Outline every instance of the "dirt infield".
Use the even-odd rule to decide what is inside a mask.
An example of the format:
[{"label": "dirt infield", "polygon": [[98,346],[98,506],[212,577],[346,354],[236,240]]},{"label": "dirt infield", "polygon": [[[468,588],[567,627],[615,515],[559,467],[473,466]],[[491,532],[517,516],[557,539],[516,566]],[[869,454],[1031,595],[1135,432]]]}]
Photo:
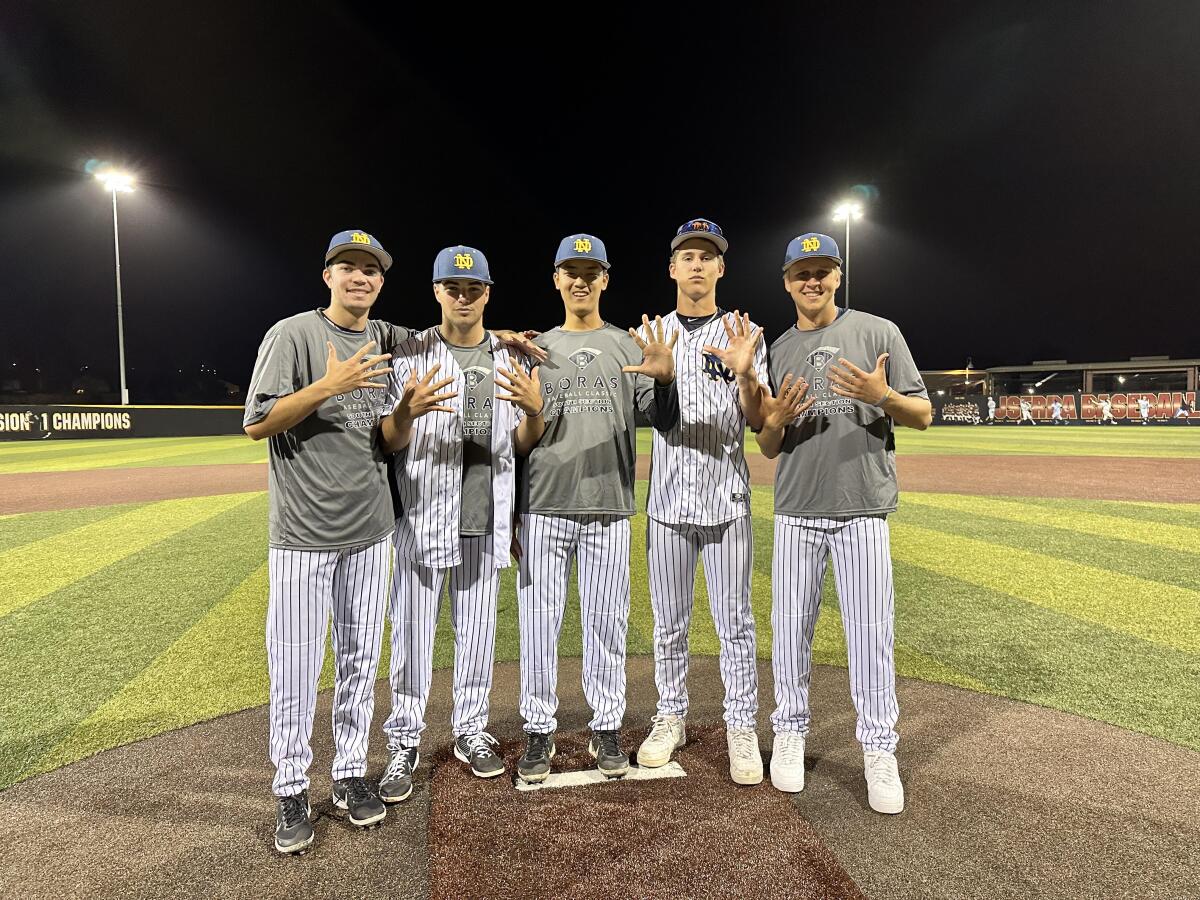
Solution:
[{"label": "dirt infield", "polygon": [[[770,789],[738,787],[729,780],[724,727],[713,725],[689,730],[689,744],[676,755],[687,777],[550,789],[527,793],[498,788],[475,777],[445,749],[433,762],[430,780],[433,802],[429,818],[430,897],[439,900],[463,897],[467,885],[478,896],[557,900],[561,898],[702,896],[708,898],[783,900],[859,898],[864,897],[813,828],[793,810],[789,797]],[[555,772],[580,771],[595,766],[587,752],[588,731],[558,733]],[[524,746],[518,737],[501,747],[511,773]]]},{"label": "dirt infield", "polygon": [[[598,789],[614,794],[605,826],[618,832],[661,815],[653,833],[675,853],[697,838],[688,823],[712,819],[714,807],[759,810],[765,815],[729,816],[718,832],[719,839],[774,848],[780,861],[792,853],[791,835],[811,829],[868,898],[1193,898],[1200,895],[1200,872],[1191,864],[1200,835],[1194,799],[1200,791],[1200,754],[1155,739],[1068,714],[945,686],[900,679],[900,760],[909,805],[901,816],[883,817],[868,809],[845,669],[815,667],[812,690],[814,722],[806,750],[807,786],[801,795],[782,795],[767,783],[739,790],[719,780],[720,747],[706,741],[689,754],[688,801],[668,811],[622,784],[569,790],[582,810]],[[444,759],[449,741],[450,671],[435,672],[417,784],[411,799],[390,809],[382,828],[360,834],[333,812],[328,798],[331,751],[329,691],[320,696],[314,736],[313,791],[317,845],[301,859],[280,858],[270,846],[273,822],[265,708],[253,709],[106,752],[0,792],[0,880],[6,897],[283,897],[422,898],[449,890],[437,854],[470,847],[491,832],[507,843],[491,851],[515,861],[521,849],[557,839],[558,820],[514,812],[523,801],[503,777],[483,782],[430,775],[430,759]],[[691,663],[689,724],[701,737],[720,733],[719,660],[699,657]],[[739,855],[716,852],[700,870],[677,869],[669,897],[718,897],[722,878],[741,879]],[[654,709],[653,660],[630,658],[627,742],[634,746]],[[497,666],[491,729],[506,742],[519,738],[517,665]],[[587,726],[578,659],[562,660],[560,675],[560,732],[579,732]],[[576,843],[575,871],[623,867],[601,831],[593,831]],[[618,891],[570,885],[558,897],[656,896],[628,879]],[[466,804],[455,821],[479,833],[444,835],[448,804]],[[376,778],[387,760],[382,741],[373,736],[368,774]],[[454,870],[471,877],[455,896],[485,897],[460,859]],[[770,664],[760,664],[760,695],[768,708],[772,690]],[[376,720],[391,704],[385,681],[376,690]],[[764,752],[771,746],[765,708],[759,719]],[[788,816],[806,824],[775,830]],[[766,883],[773,871],[751,868]]]},{"label": "dirt infield", "polygon": [[[1000,455],[930,455],[897,456],[900,490],[992,496],[1022,496],[1167,502],[1200,502],[1200,459],[1119,458]],[[0,514],[53,510],[267,490],[267,468],[264,463],[205,466],[157,467],[0,475]],[[773,485],[776,463],[757,454],[746,454],[753,484]],[[649,458],[643,455],[638,458],[637,478],[649,478]]]}]

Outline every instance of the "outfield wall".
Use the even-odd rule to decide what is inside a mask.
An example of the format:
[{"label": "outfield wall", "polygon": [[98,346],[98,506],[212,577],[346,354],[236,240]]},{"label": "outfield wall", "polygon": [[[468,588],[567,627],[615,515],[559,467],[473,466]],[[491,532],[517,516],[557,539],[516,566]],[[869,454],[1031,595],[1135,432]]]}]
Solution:
[{"label": "outfield wall", "polygon": [[27,406],[0,406],[0,441],[142,437],[178,437],[241,434],[244,409],[240,406],[198,407],[170,406],[31,405]]},{"label": "outfield wall", "polygon": [[[1099,424],[1103,418],[1102,399],[1111,402],[1112,419],[1104,424],[1143,425],[1138,400],[1144,397],[1149,403],[1148,425],[1179,425],[1200,424],[1200,411],[1196,410],[1197,391],[1167,393],[1109,393],[1093,394],[1078,392],[1070,394],[997,395],[994,424],[1020,424],[1022,420],[1021,400],[1029,401],[1031,415],[1035,423],[1053,423],[1052,410],[1055,400],[1062,404],[1062,423]],[[987,397],[947,398],[932,396],[934,424],[963,425],[985,424],[988,420]],[[1185,414],[1179,414],[1182,406]]]}]

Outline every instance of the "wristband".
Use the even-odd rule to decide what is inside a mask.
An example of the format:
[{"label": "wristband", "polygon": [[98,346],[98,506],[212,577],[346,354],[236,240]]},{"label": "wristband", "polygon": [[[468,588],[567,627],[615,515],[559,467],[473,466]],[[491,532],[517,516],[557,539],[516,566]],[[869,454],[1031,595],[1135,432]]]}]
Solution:
[{"label": "wristband", "polygon": [[880,408],[882,408],[893,392],[889,386],[887,390],[881,399],[876,405]]}]

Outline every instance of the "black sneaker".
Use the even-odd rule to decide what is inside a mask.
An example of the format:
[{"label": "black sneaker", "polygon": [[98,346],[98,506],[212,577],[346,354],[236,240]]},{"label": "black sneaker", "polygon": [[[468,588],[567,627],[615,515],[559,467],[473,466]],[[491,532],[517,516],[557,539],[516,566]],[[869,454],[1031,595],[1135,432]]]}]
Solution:
[{"label": "black sneaker", "polygon": [[276,850],[284,854],[300,853],[308,849],[313,844],[314,832],[310,821],[311,811],[307,789],[296,795],[277,798],[277,821],[274,840]]},{"label": "black sneaker", "polygon": [[475,734],[460,736],[454,742],[454,757],[465,763],[469,764],[474,775],[484,778],[498,776],[504,772],[504,763],[500,756],[490,748],[500,745],[495,738],[486,732],[479,732]]},{"label": "black sneaker", "polygon": [[396,803],[407,799],[413,788],[413,774],[419,762],[419,753],[416,747],[402,748],[391,751],[391,758],[379,782],[379,797],[386,803]]},{"label": "black sneaker", "polygon": [[625,775],[629,769],[629,757],[620,747],[620,730],[594,730],[588,748],[589,753],[596,761],[598,770],[607,777],[617,777]]},{"label": "black sneaker", "polygon": [[337,780],[333,783],[332,796],[333,803],[337,808],[348,812],[350,822],[356,826],[365,827],[381,821],[386,816],[386,808],[379,798],[362,777],[351,777]]},{"label": "black sneaker", "polygon": [[525,753],[518,761],[518,774],[521,779],[529,783],[537,783],[545,780],[550,771],[550,761],[554,756],[556,751],[553,733],[535,733],[527,734],[527,744]]}]

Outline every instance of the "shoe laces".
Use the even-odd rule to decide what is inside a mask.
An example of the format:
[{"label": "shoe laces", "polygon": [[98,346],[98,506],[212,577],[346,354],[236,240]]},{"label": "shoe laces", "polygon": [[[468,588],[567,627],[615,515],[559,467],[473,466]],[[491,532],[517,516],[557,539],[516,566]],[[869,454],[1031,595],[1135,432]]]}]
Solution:
[{"label": "shoe laces", "polygon": [[526,757],[531,759],[548,755],[551,736],[547,733],[535,733],[529,733],[526,753]]},{"label": "shoe laces", "polygon": [[349,777],[343,782],[345,787],[348,802],[359,803],[368,799],[371,794],[365,779],[361,777]]},{"label": "shoe laces", "polygon": [[400,748],[394,752],[383,774],[384,780],[412,776],[412,764],[410,756],[411,750],[407,748]]},{"label": "shoe laces", "polygon": [[888,787],[896,787],[900,785],[898,768],[895,762],[895,757],[886,753],[879,752],[865,754],[865,759],[868,777]]},{"label": "shoe laces", "polygon": [[748,758],[753,757],[758,748],[756,731],[749,729],[730,728],[728,734],[735,755],[742,758]]},{"label": "shoe laces", "polygon": [[672,731],[678,728],[680,721],[680,717],[669,714],[655,714],[651,720],[652,727],[648,737],[652,740],[665,739],[669,737]]},{"label": "shoe laces", "polygon": [[498,740],[486,732],[480,732],[475,734],[464,736],[460,739],[469,757],[484,757],[495,754],[490,748],[499,746]]},{"label": "shoe laces", "polygon": [[619,742],[619,732],[615,730],[598,730],[593,733],[599,748],[605,755],[615,756],[621,753]]},{"label": "shoe laces", "polygon": [[308,815],[308,804],[305,794],[300,794],[281,798],[281,807],[283,826],[288,829],[299,825]]},{"label": "shoe laces", "polygon": [[779,742],[778,754],[782,762],[786,765],[798,764],[803,765],[804,759],[804,739],[799,735],[785,734]]}]

